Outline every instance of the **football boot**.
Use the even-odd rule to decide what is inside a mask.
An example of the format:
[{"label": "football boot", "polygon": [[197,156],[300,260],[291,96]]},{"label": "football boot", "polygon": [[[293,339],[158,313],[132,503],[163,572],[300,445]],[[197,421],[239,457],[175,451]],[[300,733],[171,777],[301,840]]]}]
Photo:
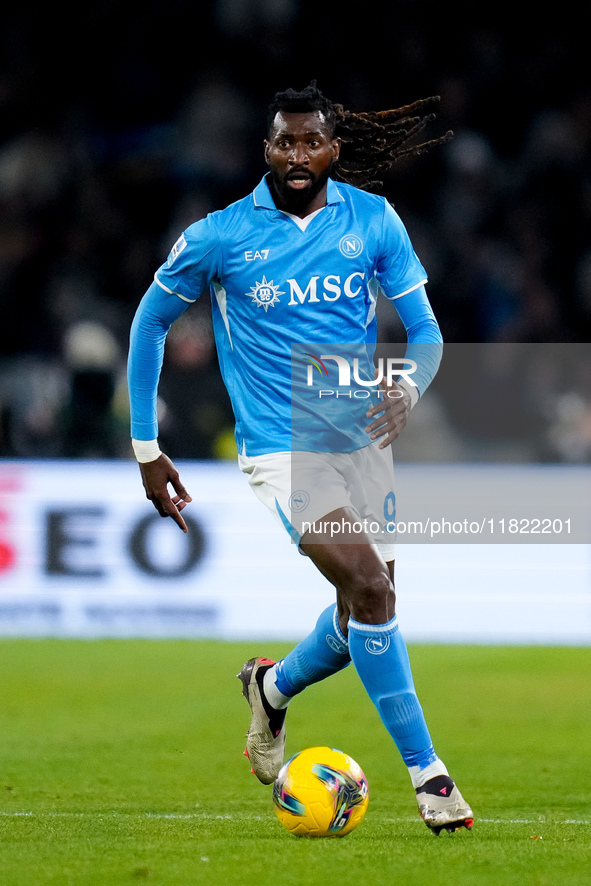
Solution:
[{"label": "football boot", "polygon": [[449,776],[441,775],[432,778],[416,790],[419,812],[423,820],[433,833],[438,836],[443,828],[451,833],[462,828],[472,829],[473,823],[473,814],[471,808],[464,800],[454,782]]},{"label": "football boot", "polygon": [[268,658],[252,658],[244,664],[238,676],[242,683],[243,688],[242,692],[250,707],[252,715],[250,725],[247,733],[245,754],[249,759],[253,772],[263,784],[273,784],[283,764],[285,748],[285,710],[278,711],[270,707],[264,695],[263,680],[266,671],[276,663]]}]

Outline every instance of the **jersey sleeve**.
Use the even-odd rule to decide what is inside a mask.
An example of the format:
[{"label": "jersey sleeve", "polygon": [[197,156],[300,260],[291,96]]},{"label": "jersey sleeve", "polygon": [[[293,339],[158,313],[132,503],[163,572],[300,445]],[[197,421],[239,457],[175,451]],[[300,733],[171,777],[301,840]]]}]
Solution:
[{"label": "jersey sleeve", "polygon": [[187,228],[173,246],[165,263],[156,271],[155,280],[168,294],[173,294],[188,302],[194,302],[221,273],[222,255],[221,241],[213,217],[210,215]]},{"label": "jersey sleeve", "polygon": [[388,202],[384,200],[384,213],[382,223],[379,254],[376,271],[376,276],[383,292],[391,300],[398,299],[427,282],[427,273],[416,255],[407,232],[399,216]]},{"label": "jersey sleeve", "polygon": [[140,303],[135,315],[131,329],[128,362],[128,384],[131,419],[131,437],[136,440],[155,440],[158,435],[157,408],[157,390],[163,360],[166,335],[171,325],[189,306],[188,302],[171,293],[166,292],[162,287],[153,282]]},{"label": "jersey sleeve", "polygon": [[443,340],[440,329],[435,317],[424,286],[420,285],[415,289],[396,300],[395,306],[405,328],[408,343],[434,343],[441,344]]},{"label": "jersey sleeve", "polygon": [[410,393],[413,406],[427,388],[437,373],[443,355],[443,338],[423,285],[420,285],[395,301],[395,306],[406,330],[407,338],[406,359],[416,364],[416,369],[412,375],[415,386],[406,384],[404,380],[400,382]]}]

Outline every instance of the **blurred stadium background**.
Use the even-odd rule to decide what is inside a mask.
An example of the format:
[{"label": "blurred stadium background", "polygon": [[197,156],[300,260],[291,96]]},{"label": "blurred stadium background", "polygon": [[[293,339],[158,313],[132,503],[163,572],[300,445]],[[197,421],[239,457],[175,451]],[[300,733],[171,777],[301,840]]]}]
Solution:
[{"label": "blurred stadium background", "polygon": [[[265,171],[262,154],[266,107],[276,89],[301,88],[314,78],[330,97],[356,110],[397,106],[431,94],[443,97],[433,134],[454,129],[453,142],[419,159],[402,162],[388,175],[384,191],[400,212],[430,276],[429,293],[447,342],[480,344],[463,388],[452,370],[443,373],[397,448],[400,461],[527,463],[583,468],[591,462],[591,91],[585,31],[569,16],[516,14],[513,6],[407,0],[355,9],[295,0],[224,0],[114,3],[106,0],[69,9],[58,21],[54,7],[11,7],[5,13],[0,43],[0,412],[0,632],[92,634],[84,608],[93,605],[98,633],[191,633],[233,636],[207,608],[221,587],[232,582],[219,565],[237,558],[226,516],[248,508],[233,461],[232,420],[212,341],[206,297],[170,333],[160,401],[162,447],[174,458],[194,460],[195,487],[216,482],[197,511],[194,547],[137,567],[147,551],[176,544],[150,522],[148,540],[133,536],[138,522],[150,516],[130,454],[124,371],[128,332],[137,303],[184,226],[250,191]],[[496,586],[524,594],[523,625],[538,594],[547,592],[547,620],[528,639],[590,639],[589,546],[554,546],[526,546],[519,566],[514,544],[496,574]],[[301,632],[276,589],[288,552],[253,499],[254,521],[263,526],[237,594],[268,584],[274,622]],[[443,564],[443,547],[431,548],[431,575],[414,545],[410,577],[432,594],[433,574],[446,570],[459,594],[458,567],[464,548],[457,545]],[[499,559],[502,546],[492,545],[478,559],[471,548],[463,572],[466,596]],[[552,600],[559,578],[576,595],[570,626],[552,635]],[[309,586],[315,608],[322,593],[296,557],[293,584]],[[105,599],[135,606],[135,616],[95,615]],[[382,341],[401,338],[396,317],[386,304],[382,317]],[[213,530],[216,493],[231,484],[218,535]],[[110,511],[118,494],[117,509],[133,508],[135,522],[117,522]],[[204,552],[214,549],[219,569],[203,572]],[[112,552],[123,535],[126,540],[121,563]],[[580,486],[582,497],[589,492],[589,467]],[[466,610],[463,597],[454,616],[456,626]],[[102,555],[113,560],[108,583]],[[256,551],[268,557],[263,577]]]}]

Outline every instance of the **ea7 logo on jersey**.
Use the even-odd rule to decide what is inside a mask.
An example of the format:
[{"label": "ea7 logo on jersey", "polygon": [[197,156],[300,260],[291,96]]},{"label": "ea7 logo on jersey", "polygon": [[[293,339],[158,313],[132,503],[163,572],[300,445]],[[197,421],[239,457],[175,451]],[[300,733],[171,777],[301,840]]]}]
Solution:
[{"label": "ea7 logo on jersey", "polygon": [[268,249],[256,250],[249,250],[244,253],[244,258],[246,261],[265,260],[268,258],[270,250]]},{"label": "ea7 logo on jersey", "polygon": [[262,281],[256,283],[254,287],[251,287],[251,292],[246,294],[251,296],[253,302],[259,307],[263,307],[266,313],[269,307],[274,306],[279,300],[279,296],[285,294],[279,290],[278,286],[274,286],[273,281],[267,281],[264,275]]}]

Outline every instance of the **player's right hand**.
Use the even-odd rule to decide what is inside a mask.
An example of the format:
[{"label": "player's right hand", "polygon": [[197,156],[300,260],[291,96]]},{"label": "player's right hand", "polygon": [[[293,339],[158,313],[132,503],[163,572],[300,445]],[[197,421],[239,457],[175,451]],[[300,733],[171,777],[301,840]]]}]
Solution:
[{"label": "player's right hand", "polygon": [[[154,505],[160,516],[165,517],[170,516],[184,532],[188,532],[186,524],[180,513],[192,499],[180,480],[179,474],[173,463],[165,454],[161,453],[159,457],[153,461],[139,464],[143,484],[146,492],[146,496]],[[171,497],[168,490],[169,482],[177,495]]]}]

